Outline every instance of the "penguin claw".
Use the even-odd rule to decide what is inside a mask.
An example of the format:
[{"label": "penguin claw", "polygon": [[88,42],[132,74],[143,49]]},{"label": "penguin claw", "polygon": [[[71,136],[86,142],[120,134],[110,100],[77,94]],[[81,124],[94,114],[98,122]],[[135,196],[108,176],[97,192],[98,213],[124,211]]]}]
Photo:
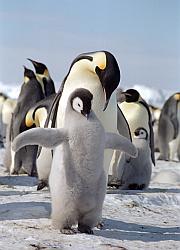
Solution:
[{"label": "penguin claw", "polygon": [[98,229],[102,230],[104,226],[104,223],[101,221],[99,222],[98,223],[96,226]]},{"label": "penguin claw", "polygon": [[90,234],[94,234],[93,230],[87,225],[82,224],[78,224],[78,230],[82,233]]},{"label": "penguin claw", "polygon": [[77,232],[73,229],[69,228],[64,228],[59,231],[63,234],[67,234],[71,235],[76,233]]},{"label": "penguin claw", "polygon": [[37,187],[37,191],[44,189],[43,188],[48,186],[48,185],[47,181],[40,180],[38,183]]}]

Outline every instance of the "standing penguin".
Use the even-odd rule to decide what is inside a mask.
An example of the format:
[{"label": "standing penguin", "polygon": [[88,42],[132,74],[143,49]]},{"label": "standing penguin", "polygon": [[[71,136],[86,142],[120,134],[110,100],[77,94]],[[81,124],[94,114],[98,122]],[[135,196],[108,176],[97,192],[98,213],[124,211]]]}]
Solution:
[{"label": "standing penguin", "polygon": [[120,159],[119,166],[117,171],[118,173],[118,177],[120,184],[120,189],[141,190],[147,188],[150,182],[152,170],[151,152],[149,145],[149,135],[146,129],[144,128],[138,128],[134,131],[134,135],[132,137],[132,141],[133,143],[136,147],[138,151],[138,157],[134,158],[131,158],[124,153],[123,152]]},{"label": "standing penguin", "polygon": [[[149,108],[147,104],[142,98],[139,93],[139,92],[134,89],[128,89],[128,90],[119,94],[118,100],[121,100],[121,104],[119,101],[118,105],[125,117],[128,123],[128,124],[130,131],[132,139],[137,128],[142,128],[146,130],[148,134],[148,144],[150,149],[148,152],[150,155],[151,162],[155,165],[154,146],[154,135],[152,125],[152,121],[151,114]],[[123,160],[121,160],[122,155],[121,154],[117,160],[116,158],[116,164],[114,168],[112,179],[109,183],[110,186],[114,186],[119,187],[121,183],[120,179],[118,178],[119,174],[120,168],[124,169],[123,164]],[[138,155],[137,158],[139,157]]]},{"label": "standing penguin", "polygon": [[1,92],[0,95],[0,147],[3,147],[4,145],[4,135],[5,137],[4,130],[4,125],[2,115],[3,105],[6,100],[8,97],[7,95]]},{"label": "standing penguin", "polygon": [[[33,124],[37,127],[41,127],[41,128],[45,127],[45,123],[49,113],[51,106],[56,94],[53,94],[48,97],[45,98],[37,103],[32,107],[31,108],[26,115],[26,120],[29,124],[33,125]],[[47,186],[48,186],[48,180],[50,172],[52,160],[52,153],[50,149],[44,148],[39,147],[36,163],[38,179],[38,183],[37,190],[40,190]]]},{"label": "standing penguin", "polygon": [[155,152],[159,152],[159,143],[158,132],[159,116],[160,118],[161,109],[152,105],[149,105],[150,111],[151,111],[152,119],[153,128],[154,134],[154,148]]},{"label": "standing penguin", "polygon": [[36,77],[38,81],[41,85],[42,89],[43,92],[45,97],[51,96],[50,95],[55,93],[55,88],[54,83],[45,64],[38,62],[37,62],[33,60],[28,58],[29,61],[32,62],[33,65],[35,69],[36,73]]},{"label": "standing penguin", "polygon": [[[99,51],[95,52],[81,54],[75,58],[70,67],[69,71],[62,84],[59,92],[52,107],[52,111],[54,110],[55,112],[50,112],[51,119],[58,129],[64,126],[64,116],[68,99],[70,95],[75,89],[80,88],[85,88],[89,90],[93,95],[93,106],[92,108],[100,121],[101,121],[105,129],[105,131],[110,132],[118,133],[117,126],[117,111],[116,94],[114,90],[116,89],[119,83],[120,79],[120,72],[117,61],[114,56],[110,53],[106,51]],[[108,175],[109,167],[112,156],[113,150],[106,150],[104,164],[107,175]]]},{"label": "standing penguin", "polygon": [[119,106],[126,118],[131,132],[131,136],[133,136],[136,129],[140,127],[145,128],[149,136],[149,144],[151,155],[151,159],[153,164],[155,165],[154,144],[154,136],[152,124],[152,119],[150,111],[148,105],[142,98],[138,91],[134,89],[129,89],[124,92],[121,94],[125,96],[125,101],[119,104]]},{"label": "standing penguin", "polygon": [[[33,127],[35,125],[33,125],[26,120],[26,115],[28,111],[32,106],[34,104],[39,101],[44,97],[43,94],[42,90],[39,84],[33,71],[24,67],[24,82],[21,88],[21,89],[17,102],[15,109],[12,115],[10,133],[10,140],[12,141],[16,136],[24,131],[29,129]],[[18,174],[22,166],[26,172],[31,176],[36,174],[36,162],[37,146],[26,146],[18,151],[15,155],[14,155],[13,151],[11,156],[12,158],[10,169],[10,174]]]},{"label": "standing penguin", "polygon": [[52,202],[52,220],[53,224],[56,228],[60,229],[62,233],[71,234],[73,233],[72,225],[78,223],[78,230],[83,233],[93,234],[92,228],[98,223],[101,216],[103,203],[106,191],[106,174],[103,166],[104,152],[105,148],[124,150],[132,156],[136,156],[137,150],[130,141],[124,137],[113,133],[105,133],[104,129],[94,112],[91,110],[93,95],[86,89],[79,88],[72,92],[68,99],[64,116],[64,128],[35,128],[19,135],[13,142],[13,149],[17,150],[21,147],[27,144],[38,144],[46,147],[55,148],[49,182]]},{"label": "standing penguin", "polygon": [[161,160],[176,160],[176,159],[180,160],[180,154],[179,156],[180,146],[180,92],[178,92],[169,97],[169,98],[165,103],[162,109],[159,120],[158,133],[159,139],[159,143],[160,155],[158,159]]}]

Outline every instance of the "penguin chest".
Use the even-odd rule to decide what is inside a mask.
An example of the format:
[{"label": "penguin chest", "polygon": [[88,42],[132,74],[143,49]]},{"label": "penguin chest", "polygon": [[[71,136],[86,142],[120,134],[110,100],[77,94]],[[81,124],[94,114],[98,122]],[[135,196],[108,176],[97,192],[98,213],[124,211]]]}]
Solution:
[{"label": "penguin chest", "polygon": [[126,118],[130,128],[130,129],[132,136],[134,132],[137,128],[141,127],[145,128],[148,132],[149,134],[149,118],[148,113],[144,106],[138,103],[130,103],[124,102],[119,105],[125,117]]},{"label": "penguin chest", "polygon": [[107,108],[105,111],[103,111],[105,103],[105,95],[100,81],[98,77],[92,74],[89,75],[82,75],[81,78],[75,79],[71,77],[71,78],[67,80],[65,85],[64,86],[63,92],[59,103],[57,119],[57,127],[63,127],[64,125],[64,121],[66,108],[68,99],[72,92],[78,88],[84,88],[90,91],[93,95],[92,109],[95,113],[96,115],[103,125],[106,131],[111,132],[117,132],[117,110],[116,95],[114,92],[112,95]]}]

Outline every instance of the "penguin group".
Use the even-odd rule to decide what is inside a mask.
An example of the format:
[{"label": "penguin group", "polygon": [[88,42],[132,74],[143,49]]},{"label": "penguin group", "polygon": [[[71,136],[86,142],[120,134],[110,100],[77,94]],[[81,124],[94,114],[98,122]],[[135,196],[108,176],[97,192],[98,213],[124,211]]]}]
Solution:
[{"label": "penguin group", "polygon": [[[33,64],[35,71],[24,67],[24,80],[18,97],[12,106],[11,113],[6,124],[6,142],[4,164],[11,175],[24,173],[38,178],[37,190],[49,187],[52,204],[52,223],[54,227],[59,229],[62,233],[71,234],[75,233],[73,225],[78,225],[77,229],[82,233],[93,234],[93,228],[101,221],[103,204],[107,186],[112,186],[122,189],[133,189],[140,190],[148,188],[151,179],[152,167],[155,163],[155,154],[153,122],[153,114],[152,109],[135,89],[129,89],[125,91],[118,89],[120,78],[120,70],[116,58],[109,51],[96,51],[78,55],[72,62],[67,73],[58,91],[56,93],[54,83],[45,64],[29,59],[28,60]],[[180,104],[180,93],[176,93],[167,102],[161,112],[156,130],[158,137],[158,147],[160,151],[159,159],[170,160],[180,156]],[[0,119],[1,132],[4,125],[3,110],[3,103],[8,99],[3,93],[0,97]],[[166,139],[166,130],[169,134]]]}]

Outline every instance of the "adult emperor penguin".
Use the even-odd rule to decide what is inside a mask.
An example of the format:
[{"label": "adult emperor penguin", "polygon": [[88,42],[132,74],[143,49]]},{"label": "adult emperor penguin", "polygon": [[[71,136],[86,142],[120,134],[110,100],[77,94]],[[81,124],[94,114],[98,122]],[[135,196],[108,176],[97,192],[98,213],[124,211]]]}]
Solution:
[{"label": "adult emperor penguin", "polygon": [[36,73],[36,77],[39,83],[40,83],[45,97],[50,96],[50,95],[55,93],[55,88],[54,83],[47,68],[45,64],[38,62],[28,58],[29,61],[32,62],[33,65],[35,69]]},{"label": "adult emperor penguin", "polygon": [[[104,51],[96,51],[98,52],[93,52],[81,54],[73,61],[70,67],[69,71],[62,84],[60,90],[52,107],[52,110],[56,110],[55,111],[53,116],[53,112],[50,113],[50,117],[58,129],[64,126],[64,116],[68,99],[70,95],[75,89],[80,88],[85,88],[90,91],[93,95],[93,106],[92,108],[100,121],[101,121],[104,127],[106,132],[113,132],[117,133],[117,111],[116,94],[115,90],[119,84],[120,78],[120,71],[117,62],[115,58],[110,52]],[[106,172],[108,175],[109,166],[112,156],[113,150],[106,150],[104,163]]]},{"label": "adult emperor penguin", "polygon": [[103,166],[104,154],[104,149],[108,148],[124,150],[132,156],[136,156],[137,150],[130,141],[126,138],[117,134],[111,133],[106,133],[102,125],[94,113],[91,109],[93,96],[87,89],[78,88],[71,93],[67,101],[66,109],[64,115],[64,127],[59,129],[55,128],[35,128],[25,132],[16,137],[13,143],[13,149],[17,150],[21,147],[27,144],[38,144],[46,147],[55,148],[49,182],[52,202],[52,224],[63,233],[69,234],[73,233],[72,225],[78,224],[78,230],[83,233],[93,234],[92,228],[99,222],[101,216],[103,203],[106,191],[106,174]]},{"label": "adult emperor penguin", "polygon": [[159,118],[161,113],[161,109],[152,105],[149,105],[150,111],[151,111],[152,119],[153,128],[154,134],[154,146],[155,152],[159,152],[159,145],[158,130]]},{"label": "adult emperor penguin", "polygon": [[4,144],[4,127],[2,115],[3,105],[6,100],[8,97],[7,95],[1,92],[0,95],[0,146],[2,146],[3,148]]},{"label": "adult emperor penguin", "polygon": [[180,99],[180,92],[178,92],[169,97],[169,98],[165,103],[162,109],[159,120],[158,132],[159,140],[160,155],[158,159],[163,160],[180,160],[180,156],[178,152],[180,151]]},{"label": "adult emperor penguin", "polygon": [[[17,102],[15,109],[12,115],[10,134],[10,140],[12,141],[16,136],[24,131],[29,129],[33,127],[33,126],[26,118],[26,114],[28,111],[32,106],[34,104],[40,100],[44,97],[42,90],[39,84],[33,71],[24,67],[24,82],[21,88],[21,89]],[[27,146],[21,149],[14,155],[13,151],[12,154],[12,159],[10,169],[10,174],[18,174],[22,166],[26,172],[30,175],[35,175],[36,173],[36,162],[37,146]]]},{"label": "adult emperor penguin", "polygon": [[138,151],[138,157],[134,158],[131,158],[124,153],[122,153],[119,164],[118,171],[118,178],[121,184],[120,185],[120,189],[130,189],[141,190],[148,187],[151,178],[152,168],[151,154],[149,144],[149,135],[146,129],[144,128],[138,128],[134,131],[134,135],[132,137],[132,141],[133,143],[136,147]]},{"label": "adult emperor penguin", "polygon": [[121,94],[125,96],[125,101],[119,104],[119,106],[126,118],[130,128],[131,136],[133,136],[136,129],[140,127],[145,128],[149,136],[149,147],[150,147],[152,163],[155,165],[154,146],[154,136],[152,124],[152,119],[148,104],[145,102],[137,90],[133,89],[129,89],[124,92]]},{"label": "adult emperor penguin", "polygon": [[[26,119],[31,126],[35,125],[37,127],[41,127],[42,129],[45,125],[46,120],[51,107],[51,106],[56,94],[53,94],[49,96],[40,101],[33,106],[31,108],[26,115]],[[44,148],[39,147],[36,163],[38,179],[38,183],[37,190],[40,190],[47,186],[48,186],[48,180],[50,172],[52,160],[52,153],[50,149]]]}]

